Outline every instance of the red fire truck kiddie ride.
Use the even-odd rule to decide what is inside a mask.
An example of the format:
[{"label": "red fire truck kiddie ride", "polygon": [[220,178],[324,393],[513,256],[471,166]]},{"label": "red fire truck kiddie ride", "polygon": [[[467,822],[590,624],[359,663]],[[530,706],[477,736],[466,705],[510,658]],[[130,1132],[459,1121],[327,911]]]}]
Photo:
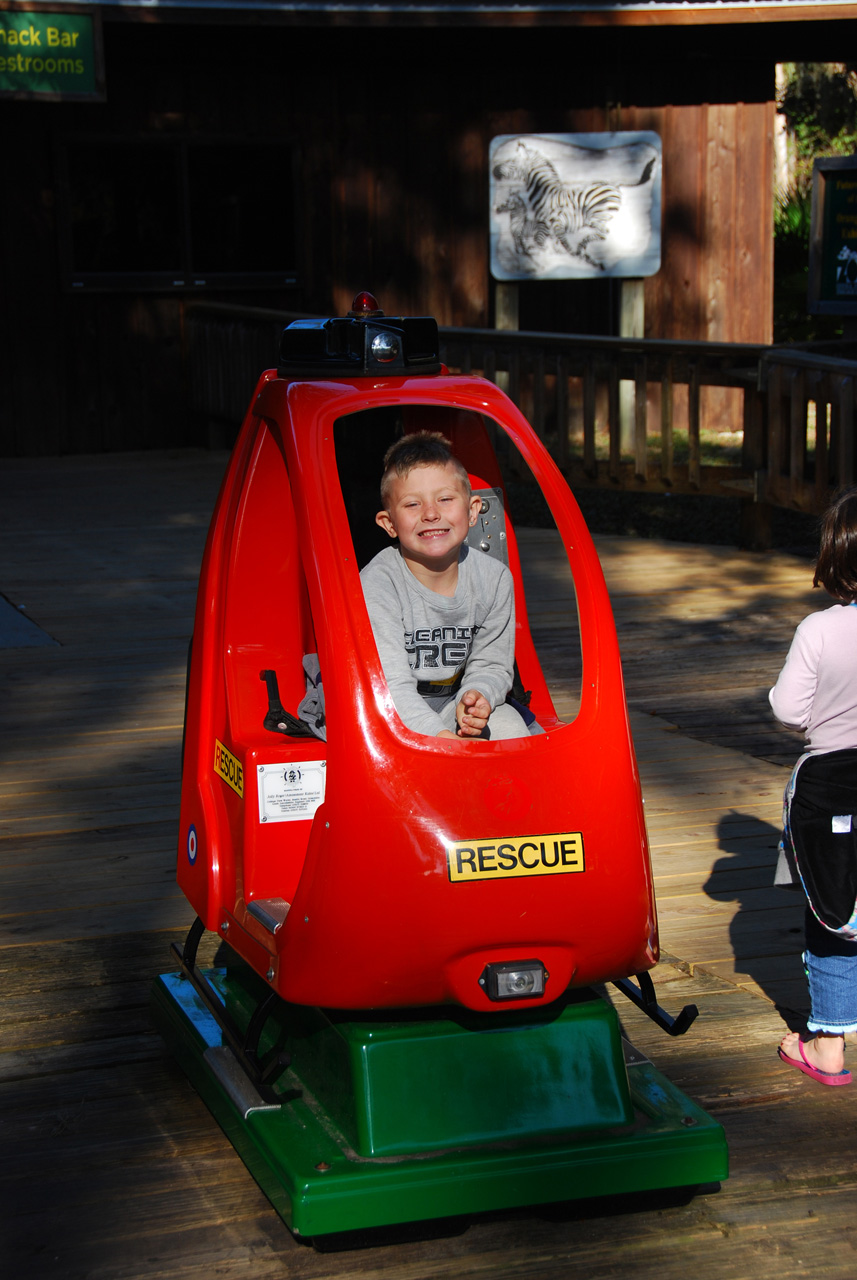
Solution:
[{"label": "red fire truck kiddie ride", "polygon": [[[727,1175],[723,1130],[623,1041],[615,1009],[592,985],[612,982],[673,1035],[685,1030],[697,1011],[690,1005],[674,1020],[657,1006],[648,972],[658,959],[656,913],[642,804],[613,619],[598,559],[575,500],[543,445],[505,394],[485,378],[449,375],[438,359],[437,325],[431,318],[387,318],[364,293],[347,317],[294,323],[283,331],[279,365],[259,379],[217,501],[201,572],[187,692],[178,879],[198,917],[178,955],[182,967],[157,979],[151,999],[158,1027],[264,1190],[295,1235],[327,1243],[344,1232],[546,1202],[714,1182]],[[374,554],[381,457],[398,434],[425,428],[442,431],[469,472],[483,509],[471,540],[472,553],[501,556],[516,579],[516,693],[542,731],[514,741],[459,741],[418,735],[399,721],[387,688],[360,587],[359,569]],[[532,493],[553,516],[568,600],[530,556],[549,618],[546,635],[562,698],[552,698],[529,626],[524,587],[524,528]],[[223,941],[212,968],[197,965],[198,944],[207,929]],[[516,500],[526,508],[515,535]]]}]

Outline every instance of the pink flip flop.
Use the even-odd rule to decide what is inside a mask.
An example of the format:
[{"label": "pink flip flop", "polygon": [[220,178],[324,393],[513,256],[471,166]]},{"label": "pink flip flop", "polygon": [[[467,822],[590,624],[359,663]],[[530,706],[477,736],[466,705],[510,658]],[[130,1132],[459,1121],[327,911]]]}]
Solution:
[{"label": "pink flip flop", "polygon": [[852,1078],[851,1072],[844,1069],[837,1073],[827,1073],[811,1065],[804,1054],[803,1042],[797,1041],[800,1054],[800,1059],[789,1057],[779,1046],[777,1051],[780,1058],[783,1062],[795,1068],[820,1083],[829,1086],[836,1086],[845,1085],[851,1082]]}]

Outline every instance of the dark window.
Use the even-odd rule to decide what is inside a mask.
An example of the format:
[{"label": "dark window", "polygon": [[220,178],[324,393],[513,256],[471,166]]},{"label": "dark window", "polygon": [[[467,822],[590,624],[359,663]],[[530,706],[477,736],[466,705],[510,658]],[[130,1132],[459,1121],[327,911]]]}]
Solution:
[{"label": "dark window", "polygon": [[180,201],[179,172],[176,155],[169,149],[158,147],[140,147],[123,151],[94,146],[79,146],[69,156],[70,211],[73,252],[72,271],[76,273],[179,271],[183,263],[179,217]]},{"label": "dark window", "polygon": [[292,152],[284,147],[228,143],[71,141],[61,149],[64,278],[72,289],[133,288],[137,289],[280,288],[296,283],[295,183]]}]

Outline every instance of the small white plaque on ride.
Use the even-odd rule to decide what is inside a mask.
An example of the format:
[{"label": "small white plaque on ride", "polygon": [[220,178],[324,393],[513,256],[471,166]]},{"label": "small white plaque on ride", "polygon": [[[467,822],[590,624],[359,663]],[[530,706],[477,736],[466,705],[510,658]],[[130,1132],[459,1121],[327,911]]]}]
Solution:
[{"label": "small white plaque on ride", "polygon": [[261,823],[303,820],[311,819],[324,799],[326,774],[326,761],[313,760],[259,765],[257,769],[259,809],[259,818]]}]

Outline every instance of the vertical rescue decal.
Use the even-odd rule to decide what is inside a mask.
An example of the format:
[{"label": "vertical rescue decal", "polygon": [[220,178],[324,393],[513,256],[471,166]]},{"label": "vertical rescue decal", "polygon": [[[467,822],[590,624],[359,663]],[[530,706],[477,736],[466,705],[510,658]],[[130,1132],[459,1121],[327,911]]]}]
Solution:
[{"label": "vertical rescue decal", "polygon": [[215,739],[214,770],[233,791],[243,799],[244,789],[244,771],[241,763],[220,741]]}]

